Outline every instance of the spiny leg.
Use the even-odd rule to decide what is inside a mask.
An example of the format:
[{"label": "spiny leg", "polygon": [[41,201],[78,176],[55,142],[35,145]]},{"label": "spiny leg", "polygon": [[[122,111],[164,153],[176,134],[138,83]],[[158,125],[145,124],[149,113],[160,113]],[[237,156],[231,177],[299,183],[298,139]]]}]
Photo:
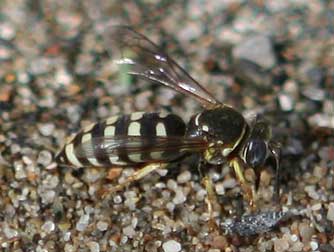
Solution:
[{"label": "spiny leg", "polygon": [[245,194],[245,198],[248,202],[251,207],[254,208],[256,207],[256,194],[253,187],[247,182],[244,176],[244,168],[241,162],[242,162],[238,157],[234,158],[230,161],[230,165],[234,170],[234,171],[242,189]]},{"label": "spiny leg", "polygon": [[138,180],[142,178],[152,172],[159,169],[163,169],[166,168],[167,164],[165,163],[150,163],[141,168],[128,177],[127,177],[125,181],[115,186],[110,187],[106,189],[102,192],[102,198],[106,198],[108,195],[120,190],[124,189],[125,187]]},{"label": "spiny leg", "polygon": [[274,202],[279,203],[280,193],[280,144],[272,141],[272,142],[269,143],[269,149],[275,161],[275,173],[276,171],[275,177],[275,181],[273,198]]},{"label": "spiny leg", "polygon": [[198,168],[199,173],[201,178],[203,178],[201,180],[207,192],[207,197],[206,201],[209,214],[209,225],[210,229],[216,229],[217,227],[215,223],[213,214],[214,210],[214,208],[219,208],[219,212],[221,209],[217,199],[216,195],[211,178],[207,174],[204,176],[203,177],[202,166],[204,165],[202,160],[201,159]]}]

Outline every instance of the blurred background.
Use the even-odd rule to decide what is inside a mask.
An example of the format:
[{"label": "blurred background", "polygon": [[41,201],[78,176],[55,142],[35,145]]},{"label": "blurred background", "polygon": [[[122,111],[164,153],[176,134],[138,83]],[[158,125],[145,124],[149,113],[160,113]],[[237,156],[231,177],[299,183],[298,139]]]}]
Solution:
[{"label": "blurred background", "polygon": [[[333,231],[334,209],[333,187],[334,141],[334,2],[317,0],[261,1],[226,0],[218,1],[111,1],[77,1],[1,0],[0,5],[0,242],[2,251],[212,251],[334,251]],[[70,170],[60,171],[52,158],[69,136],[88,124],[116,114],[138,111],[162,111],[176,113],[187,121],[192,115],[201,111],[199,104],[192,100],[163,87],[119,73],[112,65],[112,55],[116,45],[106,44],[103,38],[110,24],[130,25],[151,39],[178,62],[220,101],[231,105],[251,119],[257,114],[263,114],[272,122],[274,138],[282,143],[282,198],[279,206],[289,208],[308,209],[308,215],[292,219],[271,233],[251,239],[236,238],[208,231],[203,189],[196,174],[189,174],[187,163],[169,172],[166,178],[155,175],[126,191],[116,195],[111,201],[99,201],[95,195],[104,180],[101,170],[89,169],[73,174]],[[225,177],[227,172],[214,169],[211,173],[217,185],[215,191],[223,190],[219,196],[224,202],[225,192],[233,188],[233,175]],[[269,189],[263,188],[259,190],[266,205],[271,205]],[[236,204],[225,201],[225,213],[235,214]],[[148,190],[157,183],[155,190]]]}]

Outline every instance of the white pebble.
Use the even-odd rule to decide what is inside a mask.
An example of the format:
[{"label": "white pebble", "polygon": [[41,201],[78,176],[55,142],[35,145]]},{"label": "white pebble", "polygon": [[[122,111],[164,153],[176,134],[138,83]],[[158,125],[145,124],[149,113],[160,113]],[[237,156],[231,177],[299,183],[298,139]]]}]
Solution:
[{"label": "white pebble", "polygon": [[217,194],[219,195],[223,195],[225,194],[225,190],[224,183],[220,182],[218,183],[216,183],[215,188]]},{"label": "white pebble", "polygon": [[328,206],[327,219],[331,221],[334,221],[334,202],[331,202]]},{"label": "white pebble", "polygon": [[86,215],[82,215],[76,225],[76,229],[79,231],[84,231],[88,225],[89,221],[89,215],[85,214]]},{"label": "white pebble", "polygon": [[230,189],[234,188],[237,184],[237,181],[233,178],[228,178],[230,179],[225,179],[223,182],[223,184],[225,188],[226,189]]},{"label": "white pebble", "polygon": [[126,236],[131,238],[135,236],[136,232],[135,231],[131,225],[124,227],[123,230],[123,234],[126,235]]},{"label": "white pebble", "polygon": [[46,221],[41,227],[42,230],[47,233],[52,233],[50,232],[54,231],[55,227],[55,224],[51,221]]},{"label": "white pebble", "polygon": [[182,190],[177,190],[174,198],[173,201],[174,204],[180,204],[185,202],[186,200],[186,198]]},{"label": "white pebble", "polygon": [[176,190],[178,186],[175,180],[169,179],[167,182],[167,186],[170,190],[175,191],[176,191]]},{"label": "white pebble", "polygon": [[95,242],[96,241],[92,241],[88,243],[88,246],[91,252],[98,252],[100,251],[100,247],[99,243]]},{"label": "white pebble", "polygon": [[164,252],[177,252],[181,251],[181,244],[174,240],[170,240],[166,242],[162,245]]},{"label": "white pebble", "polygon": [[293,243],[294,242],[298,241],[298,236],[296,234],[292,234],[294,235],[291,235],[290,239]]},{"label": "white pebble", "polygon": [[103,221],[99,221],[97,224],[97,229],[101,231],[106,231],[108,228],[108,223]]},{"label": "white pebble", "polygon": [[310,245],[313,251],[317,250],[319,246],[318,247],[318,242],[314,241],[312,241],[311,240]]},{"label": "white pebble", "polygon": [[191,177],[191,173],[190,172],[186,170],[187,171],[185,171],[178,175],[177,180],[178,183],[181,184],[185,183],[189,181],[190,181]]}]

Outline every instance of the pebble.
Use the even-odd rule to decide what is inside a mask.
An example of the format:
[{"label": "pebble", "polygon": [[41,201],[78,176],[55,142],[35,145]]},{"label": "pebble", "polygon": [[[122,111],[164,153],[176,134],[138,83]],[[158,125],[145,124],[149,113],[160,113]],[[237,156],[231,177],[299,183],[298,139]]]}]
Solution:
[{"label": "pebble", "polygon": [[254,63],[260,66],[264,69],[270,69],[276,64],[276,60],[270,39],[264,35],[256,35],[245,39],[233,49],[233,57],[240,60],[241,59],[249,61]]},{"label": "pebble", "polygon": [[173,199],[173,203],[177,205],[177,204],[181,204],[185,202],[186,201],[186,197],[181,189],[177,190],[176,189],[175,196]]},{"label": "pebble", "polygon": [[288,251],[289,247],[289,245],[288,240],[287,240],[283,238],[281,239],[276,239],[274,242],[274,251],[277,252],[281,252]]},{"label": "pebble", "polygon": [[132,226],[133,225],[129,225],[125,227],[124,227],[122,231],[124,232],[122,233],[130,238],[133,238],[135,236],[136,232]]},{"label": "pebble", "polygon": [[310,241],[312,236],[314,233],[314,228],[309,225],[311,224],[307,223],[304,222],[299,224],[299,233],[301,237],[303,242],[305,242]]},{"label": "pebble", "polygon": [[64,249],[65,252],[72,252],[76,251],[75,247],[71,244],[67,243],[66,242]]},{"label": "pebble", "polygon": [[288,111],[292,111],[294,107],[294,102],[292,98],[289,94],[284,93],[280,93],[278,96],[278,100],[281,108],[282,110],[288,112]]},{"label": "pebble", "polygon": [[190,181],[191,177],[191,173],[190,172],[186,170],[187,171],[185,171],[178,175],[177,180],[177,181],[179,184],[183,184],[189,181]]},{"label": "pebble", "polygon": [[218,182],[220,183],[216,183],[215,186],[216,193],[219,195],[223,195],[225,194],[225,190],[224,183],[222,182]]},{"label": "pebble", "polygon": [[302,89],[302,91],[303,95],[310,99],[314,101],[321,101],[325,98],[325,94],[326,95],[324,90],[319,88],[311,87],[307,87],[309,88]]},{"label": "pebble", "polygon": [[315,186],[313,185],[308,185],[310,186],[305,186],[304,191],[305,189],[305,191],[308,195],[311,198],[317,200],[321,197],[319,195],[315,190]]},{"label": "pebble", "polygon": [[327,219],[330,221],[334,221],[334,202],[331,202],[330,204],[329,202],[327,214]]},{"label": "pebble", "polygon": [[108,223],[103,221],[98,221],[98,223],[96,225],[98,230],[102,231],[106,231],[108,228]]},{"label": "pebble", "polygon": [[37,159],[37,163],[43,165],[45,167],[46,167],[50,164],[52,160],[52,156],[51,152],[47,151],[48,150],[44,150],[40,152]]},{"label": "pebble", "polygon": [[46,221],[41,227],[41,228],[44,232],[48,234],[55,230],[55,226],[54,222],[50,221]]},{"label": "pebble", "polygon": [[1,62],[3,60],[9,60],[13,55],[14,54],[12,49],[4,45],[0,44],[0,58]]},{"label": "pebble", "polygon": [[319,246],[318,242],[314,241],[312,241],[311,240],[310,245],[313,251],[317,250]]},{"label": "pebble", "polygon": [[163,247],[164,252],[177,252],[181,251],[182,248],[180,243],[174,240],[170,240],[166,242],[165,241],[162,245],[162,249]]},{"label": "pebble", "polygon": [[88,246],[90,250],[90,252],[100,252],[100,247],[99,243],[98,243],[94,241],[90,241],[88,244]]},{"label": "pebble", "polygon": [[81,216],[79,220],[76,224],[76,230],[80,231],[84,231],[88,225],[90,217],[88,216],[90,215],[85,214]]},{"label": "pebble", "polygon": [[14,27],[9,23],[1,23],[0,26],[0,38],[4,40],[12,40],[15,36],[16,32]]},{"label": "pebble", "polygon": [[233,189],[237,184],[237,183],[236,179],[232,178],[227,178],[229,179],[225,179],[223,182],[223,185],[225,189]]},{"label": "pebble", "polygon": [[294,252],[299,252],[303,250],[304,245],[301,241],[298,241],[294,242],[291,246],[291,251]]},{"label": "pebble", "polygon": [[3,232],[7,239],[11,239],[18,236],[18,232],[14,229],[10,228],[5,222],[3,225]]},{"label": "pebble", "polygon": [[50,136],[52,135],[55,128],[55,125],[51,123],[46,123],[44,124],[40,124],[39,123],[38,128],[40,132],[43,136]]},{"label": "pebble", "polygon": [[177,190],[178,186],[178,185],[175,180],[169,179],[167,182],[167,186],[170,190],[175,191]]}]

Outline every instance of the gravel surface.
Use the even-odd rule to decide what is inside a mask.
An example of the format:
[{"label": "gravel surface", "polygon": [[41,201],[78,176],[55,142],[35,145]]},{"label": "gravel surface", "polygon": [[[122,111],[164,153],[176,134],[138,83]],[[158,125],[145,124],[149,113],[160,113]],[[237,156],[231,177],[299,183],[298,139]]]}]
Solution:
[{"label": "gravel surface", "polygon": [[[128,251],[171,252],[184,251],[235,252],[334,251],[334,13],[334,1],[240,1],[123,1],[42,1],[2,0],[0,7],[0,251],[62,251],[71,252]],[[103,39],[108,24],[131,24],[166,50],[218,99],[233,106],[250,119],[261,113],[272,122],[274,138],[281,143],[281,192],[278,204],[272,201],[274,174],[270,161],[261,175],[257,209],[252,211],[243,200],[240,187],[228,165],[207,168],[207,172],[213,180],[219,206],[214,206],[214,223],[210,222],[206,199],[206,193],[197,170],[197,159],[192,157],[170,165],[169,170],[161,170],[104,199],[99,194],[102,187],[116,185],[134,172],[134,167],[101,169],[95,168],[73,169],[59,167],[53,159],[68,137],[83,127],[112,115],[140,111],[159,111],[176,113],[186,121],[201,109],[197,102],[172,91],[119,73],[112,64],[112,55],[115,45],[105,43]]]}]

